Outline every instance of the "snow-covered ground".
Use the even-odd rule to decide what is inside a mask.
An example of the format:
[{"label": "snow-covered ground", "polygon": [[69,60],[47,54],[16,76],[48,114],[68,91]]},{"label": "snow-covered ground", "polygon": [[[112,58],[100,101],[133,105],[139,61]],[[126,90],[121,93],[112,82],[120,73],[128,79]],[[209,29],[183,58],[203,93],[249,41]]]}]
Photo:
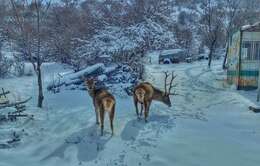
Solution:
[{"label": "snow-covered ground", "polygon": [[[150,112],[149,123],[137,120],[133,104],[132,97],[122,96],[116,96],[117,102],[115,124],[115,135],[111,137],[108,122],[105,123],[105,136],[100,137],[100,129],[95,124],[95,117],[91,100],[86,91],[74,90],[65,90],[55,94],[45,91],[44,110],[35,108],[37,91],[35,77],[8,78],[0,80],[0,86],[16,92],[16,96],[26,97],[32,95],[35,99],[28,104],[28,112],[34,114],[34,120],[21,120],[0,125],[0,142],[9,138],[13,130],[21,135],[21,142],[13,148],[0,149],[0,166],[39,166],[56,166],[60,165],[67,166],[85,165],[116,166],[169,166],[173,165],[180,166],[217,166],[221,165],[226,166],[240,165],[249,166],[257,166],[260,162],[259,154],[260,150],[260,114],[255,114],[249,111],[248,106],[252,103],[223,82],[225,73],[221,71],[221,61],[214,62],[212,69],[208,71],[206,61],[189,64],[155,65],[146,66],[146,72],[147,80],[152,82],[159,87],[163,87],[163,76],[162,71],[169,71],[174,70],[177,75],[178,86],[176,89],[180,96],[172,96],[173,107],[169,108],[161,103],[153,102]],[[67,72],[61,65],[53,64],[44,65],[44,86],[49,84],[56,72]]]}]

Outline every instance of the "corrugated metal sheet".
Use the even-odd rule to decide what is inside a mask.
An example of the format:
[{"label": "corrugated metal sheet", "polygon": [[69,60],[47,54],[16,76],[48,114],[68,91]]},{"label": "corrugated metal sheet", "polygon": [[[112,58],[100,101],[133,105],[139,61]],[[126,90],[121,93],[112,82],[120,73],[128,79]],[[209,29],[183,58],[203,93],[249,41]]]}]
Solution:
[{"label": "corrugated metal sheet", "polygon": [[241,68],[240,75],[239,86],[242,87],[248,87],[246,86],[253,87],[257,87],[258,79],[259,72],[258,74],[259,67],[259,63],[260,64],[258,60],[242,60],[241,63]]}]

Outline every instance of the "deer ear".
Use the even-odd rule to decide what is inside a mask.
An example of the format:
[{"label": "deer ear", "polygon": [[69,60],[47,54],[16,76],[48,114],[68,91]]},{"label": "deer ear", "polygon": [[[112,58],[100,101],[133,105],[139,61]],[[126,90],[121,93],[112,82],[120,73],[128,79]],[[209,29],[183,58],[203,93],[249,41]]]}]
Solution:
[{"label": "deer ear", "polygon": [[94,80],[93,82],[93,79],[89,78],[87,79],[85,79],[85,83],[88,85],[93,84]]},{"label": "deer ear", "polygon": [[82,76],[79,78],[85,82],[87,79],[83,76]]},{"label": "deer ear", "polygon": [[87,79],[94,82],[96,79],[95,77],[91,77],[89,78]]}]

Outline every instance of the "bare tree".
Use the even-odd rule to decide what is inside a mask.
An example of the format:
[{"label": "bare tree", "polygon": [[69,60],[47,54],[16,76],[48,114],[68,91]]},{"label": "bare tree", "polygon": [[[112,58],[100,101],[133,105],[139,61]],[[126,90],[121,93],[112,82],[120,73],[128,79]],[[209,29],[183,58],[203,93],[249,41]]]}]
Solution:
[{"label": "bare tree", "polygon": [[222,68],[225,69],[226,67],[225,65],[226,63],[228,51],[228,47],[229,42],[228,41],[233,30],[236,28],[235,21],[237,19],[237,15],[241,6],[241,0],[224,0],[224,6],[226,10],[225,11],[225,16],[223,22],[225,28],[226,40],[226,49],[225,56],[223,62]]},{"label": "bare tree", "polygon": [[216,1],[210,0],[204,0],[202,3],[202,7],[203,11],[202,13],[202,17],[201,24],[202,22],[201,28],[204,40],[205,40],[205,43],[209,49],[208,60],[208,67],[210,68],[213,56],[213,54],[216,48],[218,42],[219,34],[221,30],[222,26],[222,22],[221,19],[223,14],[219,11],[219,7]]},{"label": "bare tree", "polygon": [[38,89],[38,102],[37,106],[42,108],[43,104],[44,97],[43,93],[43,89],[42,72],[41,67],[44,61],[45,55],[46,57],[46,52],[42,49],[46,44],[46,36],[45,32],[47,31],[44,26],[44,23],[46,20],[47,13],[51,3],[51,1],[47,2],[43,0],[35,0],[31,2],[24,1],[19,3],[19,2],[14,0],[10,0],[12,8],[11,25],[9,30],[11,35],[10,35],[13,40],[15,40],[19,50],[22,53],[24,60],[29,61],[33,66],[37,77]]},{"label": "bare tree", "polygon": [[174,32],[176,37],[176,41],[179,46],[181,46],[181,48],[185,48],[188,52],[189,55],[190,53],[190,52],[192,44],[193,37],[192,34],[192,29],[191,29],[184,23],[180,23],[175,25],[174,26]]}]

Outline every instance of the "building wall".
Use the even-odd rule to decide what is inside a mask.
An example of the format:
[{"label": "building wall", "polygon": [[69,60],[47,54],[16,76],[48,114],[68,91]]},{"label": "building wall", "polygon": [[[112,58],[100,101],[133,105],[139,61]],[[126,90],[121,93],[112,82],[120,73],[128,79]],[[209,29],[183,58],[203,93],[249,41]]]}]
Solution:
[{"label": "building wall", "polygon": [[229,42],[229,48],[228,52],[227,67],[228,67],[227,74],[227,79],[228,83],[237,85],[238,81],[238,69],[239,61],[240,43],[240,31],[239,31],[235,33],[234,33],[230,41]]},{"label": "building wall", "polygon": [[258,78],[259,65],[260,65],[259,61],[254,61],[242,60],[241,65],[240,76],[239,83],[239,87],[242,89],[252,89],[257,88]]}]

